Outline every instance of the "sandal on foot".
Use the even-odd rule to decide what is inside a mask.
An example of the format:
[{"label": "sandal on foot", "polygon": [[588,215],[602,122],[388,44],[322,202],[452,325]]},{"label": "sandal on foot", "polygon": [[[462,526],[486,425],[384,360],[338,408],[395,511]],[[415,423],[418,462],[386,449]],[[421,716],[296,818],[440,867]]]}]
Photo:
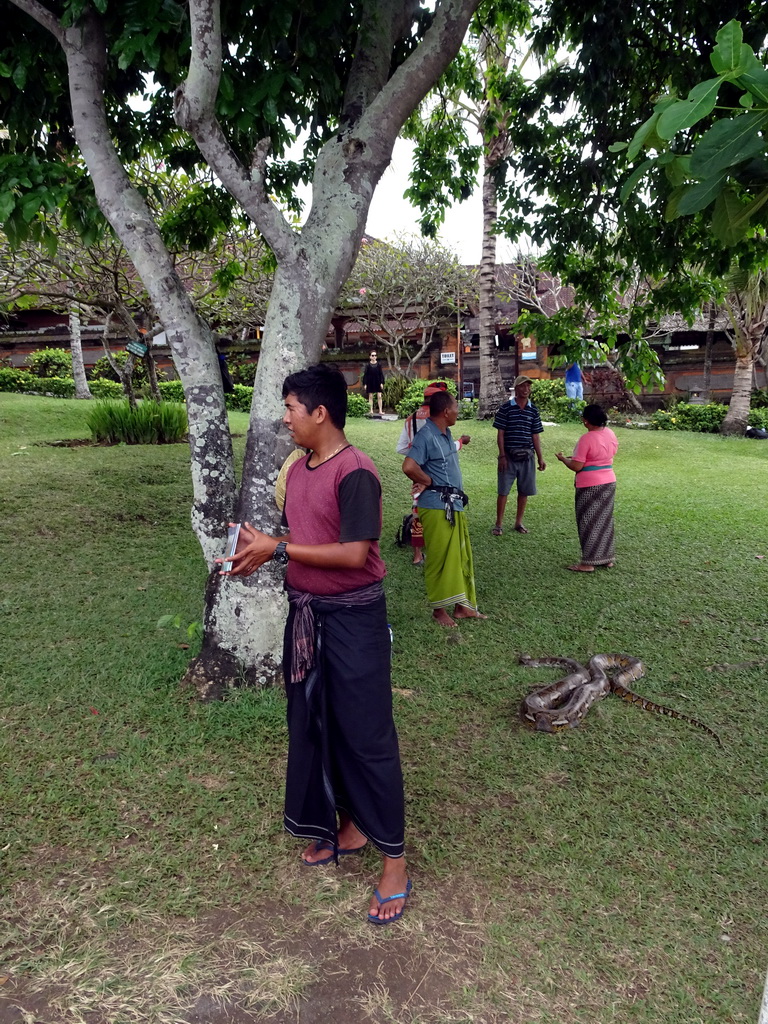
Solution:
[{"label": "sandal on foot", "polygon": [[[315,861],[306,861],[303,856],[301,859],[304,866],[313,867],[324,865],[334,861],[334,848],[331,842],[324,840],[317,840],[314,844],[312,852],[318,853],[326,850],[330,851],[329,856],[323,858]],[[337,852],[339,857],[354,854],[361,854],[365,844],[357,848],[343,848],[339,847]]]},{"label": "sandal on foot", "polygon": [[496,536],[500,536],[503,535],[503,531],[502,527],[498,526],[494,526],[492,530],[492,535]]},{"label": "sandal on foot", "polygon": [[[405,892],[398,893],[388,897],[382,898],[377,888],[374,893],[380,910],[384,904],[401,899],[407,902],[412,889],[412,881],[408,879]],[[368,914],[368,921],[373,924],[381,926],[390,924],[398,920],[402,917],[405,906],[405,902],[403,908],[391,917],[383,919],[376,915]]]},{"label": "sandal on foot", "polygon": [[527,534],[529,531],[521,524],[517,524],[513,527],[515,531],[522,534]]},{"label": "sandal on foot", "polygon": [[589,573],[594,572],[594,566],[590,567],[584,567],[579,564],[575,564],[565,567],[569,570],[575,572]]}]

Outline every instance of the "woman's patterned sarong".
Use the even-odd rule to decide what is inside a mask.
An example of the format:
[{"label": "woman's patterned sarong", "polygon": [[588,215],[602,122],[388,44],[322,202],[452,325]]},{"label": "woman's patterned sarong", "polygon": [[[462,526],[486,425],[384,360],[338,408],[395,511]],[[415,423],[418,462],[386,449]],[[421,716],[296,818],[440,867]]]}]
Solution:
[{"label": "woman's patterned sarong", "polygon": [[581,562],[586,565],[606,565],[614,560],[614,530],[613,513],[616,482],[612,482],[575,489],[575,507],[577,526],[582,553]]}]

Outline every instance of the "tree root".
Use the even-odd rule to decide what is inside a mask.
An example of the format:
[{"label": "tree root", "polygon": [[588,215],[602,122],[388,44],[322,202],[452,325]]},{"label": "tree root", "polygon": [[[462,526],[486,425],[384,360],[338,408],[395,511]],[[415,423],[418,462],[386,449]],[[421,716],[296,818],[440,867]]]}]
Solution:
[{"label": "tree root", "polygon": [[235,656],[221,648],[213,645],[204,645],[199,655],[191,661],[181,682],[182,689],[192,691],[198,701],[205,703],[223,699],[228,692],[243,687],[262,687],[282,684],[283,678],[281,666],[267,659],[260,665],[255,667],[245,667]]}]

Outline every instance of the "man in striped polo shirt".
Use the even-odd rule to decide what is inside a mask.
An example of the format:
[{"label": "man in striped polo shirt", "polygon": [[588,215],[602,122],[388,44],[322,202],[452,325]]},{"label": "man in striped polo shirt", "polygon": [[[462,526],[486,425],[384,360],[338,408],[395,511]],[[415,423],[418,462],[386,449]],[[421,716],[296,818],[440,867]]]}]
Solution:
[{"label": "man in striped polo shirt", "polygon": [[543,428],[538,410],[530,401],[532,380],[522,374],[513,382],[514,398],[500,407],[496,414],[493,425],[496,429],[499,452],[498,465],[498,488],[496,524],[491,532],[498,537],[503,533],[502,524],[507,501],[513,482],[517,483],[517,509],[514,530],[523,534],[528,532],[522,521],[528,497],[537,494],[534,461],[536,455],[539,471],[544,471],[546,467],[541,451],[540,438]]}]

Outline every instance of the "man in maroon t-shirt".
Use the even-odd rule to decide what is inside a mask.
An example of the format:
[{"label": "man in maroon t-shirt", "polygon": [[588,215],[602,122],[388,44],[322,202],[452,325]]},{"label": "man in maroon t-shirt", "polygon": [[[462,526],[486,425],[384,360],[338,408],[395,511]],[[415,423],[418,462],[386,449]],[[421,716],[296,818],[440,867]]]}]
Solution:
[{"label": "man in maroon t-shirt", "polygon": [[376,468],[367,455],[348,444],[344,433],[347,388],[342,373],[322,364],[286,377],[283,387],[286,411],[284,421],[295,444],[311,451],[288,469],[283,519],[290,532],[282,537],[270,537],[243,523],[241,534],[246,542],[232,559],[232,573],[248,575],[271,559],[285,564],[290,610],[285,634],[284,667],[288,705],[289,744],[284,824],[289,833],[314,840],[301,854],[305,865],[318,866],[359,851],[370,841],[383,853],[383,872],[369,907],[368,920],[375,924],[388,924],[400,918],[411,889],[404,857],[404,799],[397,736],[392,715],[390,668],[391,651],[382,581],[386,571],[377,546],[381,530],[381,485]]}]

